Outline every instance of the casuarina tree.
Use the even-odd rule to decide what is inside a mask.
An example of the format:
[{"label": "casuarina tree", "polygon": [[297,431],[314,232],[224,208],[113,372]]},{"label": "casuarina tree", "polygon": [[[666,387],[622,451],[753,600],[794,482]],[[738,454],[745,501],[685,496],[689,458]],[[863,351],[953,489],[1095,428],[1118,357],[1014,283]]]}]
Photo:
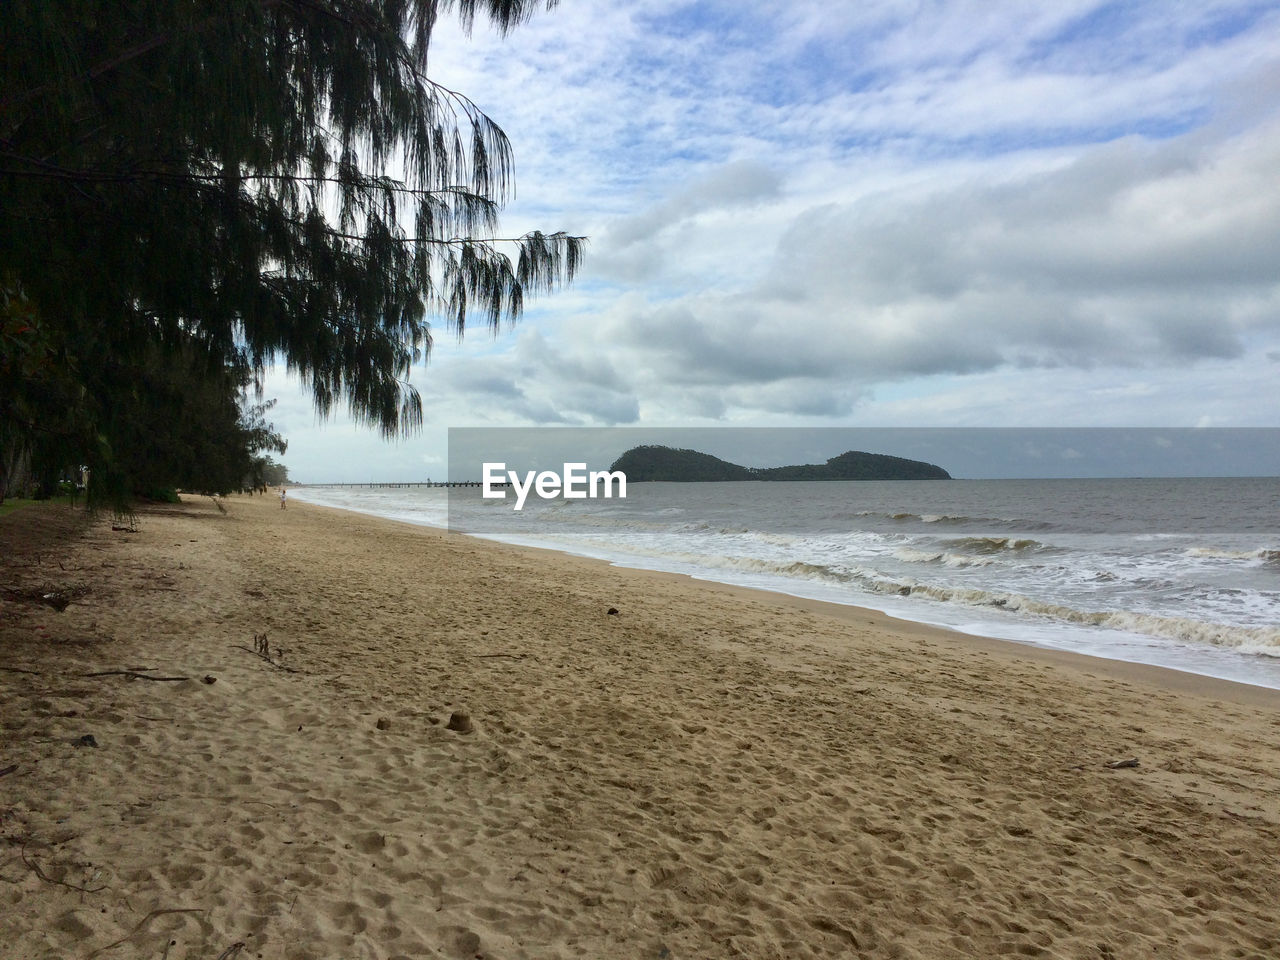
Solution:
[{"label": "casuarina tree", "polygon": [[560,232],[501,237],[497,218],[512,185],[512,151],[503,131],[466,97],[433,81],[428,70],[433,31],[442,16],[457,16],[469,29],[478,17],[506,32],[555,0],[7,0],[0,26],[0,271],[8,297],[30,320],[0,339],[6,370],[40,357],[40,377],[3,388],[0,440],[48,449],[91,466],[102,487],[128,485],[132,465],[119,453],[130,446],[111,412],[119,389],[129,389],[131,368],[152,365],[157,351],[181,358],[184,369],[257,378],[274,362],[288,367],[308,386],[322,415],[342,404],[359,421],[393,436],[421,425],[421,402],[406,376],[430,348],[433,319],[460,333],[478,320],[493,330],[519,316],[526,298],[573,279],[584,240]]}]

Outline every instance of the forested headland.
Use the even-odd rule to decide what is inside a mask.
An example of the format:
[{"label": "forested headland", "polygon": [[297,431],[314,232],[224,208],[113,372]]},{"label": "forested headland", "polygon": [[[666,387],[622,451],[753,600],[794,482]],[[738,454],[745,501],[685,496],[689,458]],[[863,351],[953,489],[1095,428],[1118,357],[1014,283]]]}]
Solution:
[{"label": "forested headland", "polygon": [[883,454],[849,451],[828,459],[825,463],[759,468],[741,466],[702,452],[656,445],[633,447],[615,460],[610,469],[624,472],[629,482],[658,481],[740,481],[851,480],[917,480],[950,479],[949,473],[939,466],[919,461]]}]

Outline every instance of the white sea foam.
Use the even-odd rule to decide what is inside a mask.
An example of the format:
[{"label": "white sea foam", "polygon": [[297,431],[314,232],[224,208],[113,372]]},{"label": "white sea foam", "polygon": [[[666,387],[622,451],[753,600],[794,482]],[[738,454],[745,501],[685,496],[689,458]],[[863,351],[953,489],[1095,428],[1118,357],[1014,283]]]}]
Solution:
[{"label": "white sea foam", "polygon": [[897,559],[910,563],[935,563],[954,568],[978,566],[987,566],[996,562],[994,558],[988,557],[973,556],[945,551],[926,551],[903,547],[894,551],[893,556]]},{"label": "white sea foam", "polygon": [[1234,560],[1242,560],[1270,564],[1280,565],[1280,549],[1266,548],[1261,548],[1250,550],[1229,550],[1207,547],[1193,547],[1185,551],[1185,555],[1189,557]]}]

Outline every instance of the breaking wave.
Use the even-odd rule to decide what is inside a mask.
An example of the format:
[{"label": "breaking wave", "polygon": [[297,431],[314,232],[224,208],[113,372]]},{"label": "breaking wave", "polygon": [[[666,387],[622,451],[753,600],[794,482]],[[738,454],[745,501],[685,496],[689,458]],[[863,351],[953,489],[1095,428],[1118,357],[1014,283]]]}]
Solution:
[{"label": "breaking wave", "polygon": [[1262,548],[1245,551],[1233,551],[1207,547],[1205,548],[1190,548],[1185,552],[1185,556],[1201,558],[1255,561],[1262,564],[1280,566],[1280,549],[1270,548]]},{"label": "breaking wave", "polygon": [[947,567],[956,568],[986,566],[996,562],[994,558],[976,556],[954,553],[947,551],[928,551],[909,548],[902,548],[892,553],[896,559],[909,563],[937,563]]},{"label": "breaking wave", "polygon": [[1034,539],[1007,537],[967,537],[950,543],[957,548],[978,553],[999,553],[1003,551],[1025,551],[1047,549],[1046,545]]},{"label": "breaking wave", "polygon": [[1168,617],[1132,611],[1090,611],[1013,594],[997,593],[976,588],[952,588],[933,585],[884,582],[876,586],[878,592],[925,598],[940,602],[990,608],[1076,625],[1113,629],[1196,645],[1206,645],[1280,658],[1280,627],[1246,627],[1206,622],[1185,617]]},{"label": "breaking wave", "polygon": [[873,571],[853,570],[841,567],[799,560],[773,559],[726,555],[712,555],[689,551],[673,551],[632,546],[626,551],[632,555],[653,557],[699,567],[785,577],[789,579],[803,579],[838,584],[847,584],[874,575]]},{"label": "breaking wave", "polygon": [[892,513],[885,513],[874,511],[862,511],[852,515],[856,518],[888,520],[903,524],[912,523],[946,526],[959,526],[970,525],[991,528],[1004,528],[1024,530],[1046,530],[1052,528],[1053,524],[1043,520],[1030,520],[1023,518],[1006,518],[957,514],[938,514],[901,511]]},{"label": "breaking wave", "polygon": [[[701,567],[841,585],[880,595],[907,597],[1017,614],[1067,624],[1124,631],[1195,645],[1205,645],[1280,658],[1280,628],[1238,626],[1124,610],[1087,610],[1017,594],[986,590],[979,587],[952,587],[895,578],[869,568],[832,565],[796,560],[775,560],[751,557],[661,552],[655,550],[655,555]],[[951,566],[990,563],[990,558],[951,558],[922,551],[897,551],[899,559],[918,562],[940,562]],[[918,557],[902,556],[916,552]]]}]

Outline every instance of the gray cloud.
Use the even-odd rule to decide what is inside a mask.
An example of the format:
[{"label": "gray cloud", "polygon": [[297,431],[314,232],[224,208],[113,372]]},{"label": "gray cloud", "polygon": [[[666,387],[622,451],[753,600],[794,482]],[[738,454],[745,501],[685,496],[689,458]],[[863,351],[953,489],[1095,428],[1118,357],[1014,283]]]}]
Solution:
[{"label": "gray cloud", "polygon": [[1280,289],[1273,252],[1280,248],[1280,197],[1270,172],[1280,166],[1280,128],[1274,125],[1252,135],[1209,147],[1179,141],[1110,144],[1069,165],[992,185],[968,182],[933,186],[926,195],[896,190],[847,204],[827,204],[798,213],[779,241],[774,261],[748,294],[694,294],[617,319],[608,333],[642,354],[654,376],[674,384],[763,384],[796,379],[882,381],[910,376],[971,373],[1007,365],[1043,368],[1152,365],[1241,356],[1245,331],[1280,327],[1274,304]]},{"label": "gray cloud", "polygon": [[606,424],[632,424],[639,416],[639,399],[608,357],[599,352],[551,348],[538,330],[526,329],[518,335],[514,350],[495,354],[455,355],[415,375],[431,420],[436,422],[467,423]]},{"label": "gray cloud", "polygon": [[666,231],[680,227],[702,214],[755,206],[773,200],[778,196],[782,181],[778,174],[762,164],[751,161],[735,161],[716,168],[697,177],[683,189],[641,213],[613,221],[593,253],[598,261],[592,268],[602,275],[611,275],[633,280],[653,275],[665,261],[667,252],[658,243],[658,238]]},{"label": "gray cloud", "polygon": [[480,366],[469,365],[454,369],[449,377],[448,387],[472,395],[503,400],[523,401],[526,395],[517,385],[514,380],[498,374],[488,365]]}]

